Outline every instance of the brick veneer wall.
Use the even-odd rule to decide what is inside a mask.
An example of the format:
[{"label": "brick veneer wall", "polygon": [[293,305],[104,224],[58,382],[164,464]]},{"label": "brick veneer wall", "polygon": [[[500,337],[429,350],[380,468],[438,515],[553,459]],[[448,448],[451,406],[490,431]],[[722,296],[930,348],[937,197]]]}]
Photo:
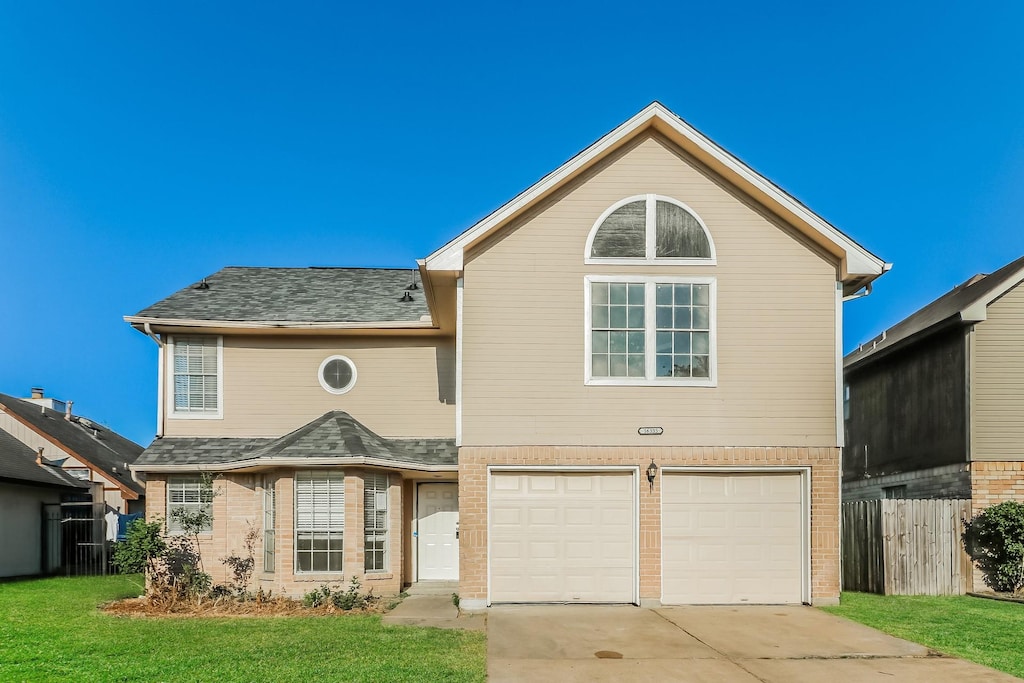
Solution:
[{"label": "brick veneer wall", "polygon": [[1016,461],[987,462],[983,461],[975,461],[970,464],[971,474],[971,487],[972,511],[975,516],[984,509],[992,505],[1009,500],[1024,501],[1024,462]]},{"label": "brick veneer wall", "polygon": [[[1016,461],[1002,461],[996,462],[974,461],[970,463],[971,483],[972,515],[976,515],[988,507],[1009,500],[1024,501],[1024,462]],[[974,575],[974,591],[988,591],[992,589],[984,583],[984,574],[975,567]]]},{"label": "brick veneer wall", "polygon": [[[840,448],[624,447],[574,447],[464,447],[460,449],[459,481],[460,491],[460,598],[479,602],[487,598],[487,465],[609,466],[614,465],[637,465],[642,473],[652,459],[660,466],[732,466],[737,468],[775,466],[811,466],[811,598],[816,605],[838,603],[840,581],[839,490]],[[652,492],[644,482],[640,489],[640,599],[655,601],[660,598],[661,568],[661,483],[663,475],[659,472]]]},{"label": "brick veneer wall", "polygon": [[[199,539],[206,572],[210,573],[215,584],[228,580],[228,571],[221,560],[231,554],[244,554],[244,537],[250,523],[261,532],[263,520],[263,483],[268,480],[276,488],[276,530],[275,571],[263,572],[263,533],[258,534],[254,583],[277,594],[297,597],[323,584],[346,586],[353,575],[359,577],[364,591],[372,589],[374,595],[395,595],[402,590],[404,557],[402,475],[397,472],[389,472],[388,500],[389,504],[389,571],[365,573],[364,568],[364,510],[362,469],[345,469],[345,524],[343,573],[294,574],[294,471],[288,470],[257,474],[230,473],[217,476],[214,481],[213,530]],[[149,520],[166,517],[166,483],[169,475],[150,474],[147,483],[146,516]]]}]

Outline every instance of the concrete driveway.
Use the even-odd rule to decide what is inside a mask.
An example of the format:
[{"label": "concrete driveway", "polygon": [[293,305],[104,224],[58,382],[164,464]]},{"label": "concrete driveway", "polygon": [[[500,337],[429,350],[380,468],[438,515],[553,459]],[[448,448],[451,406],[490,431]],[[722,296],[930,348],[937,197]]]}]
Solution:
[{"label": "concrete driveway", "polygon": [[926,648],[809,607],[742,606],[682,607],[648,609],[626,606],[567,605],[563,606],[497,606],[488,612],[488,673],[490,681],[556,681],[560,683],[608,681],[655,681],[821,683],[888,681],[937,683],[941,681],[1018,681],[1013,677],[973,663],[936,655]]}]

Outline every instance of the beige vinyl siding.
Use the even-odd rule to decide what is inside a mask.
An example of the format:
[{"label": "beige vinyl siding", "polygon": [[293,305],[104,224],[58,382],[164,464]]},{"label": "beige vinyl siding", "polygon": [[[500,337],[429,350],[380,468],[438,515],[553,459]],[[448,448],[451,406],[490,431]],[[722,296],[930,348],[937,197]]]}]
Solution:
[{"label": "beige vinyl siding", "polygon": [[972,403],[972,460],[1024,460],[1024,287],[1018,286],[988,306],[986,320],[976,324],[974,335]]},{"label": "beige vinyl siding", "polygon": [[[536,211],[468,254],[464,287],[463,440],[464,445],[631,445],[836,446],[835,290],[838,264],[698,169],[659,138],[648,138],[634,145]],[[584,373],[584,275],[688,275],[717,277],[718,387],[659,387],[585,386]],[[585,245],[591,227],[604,210],[625,196],[659,193],[686,203],[705,221],[717,248],[717,266],[625,266],[584,264]],[[639,426],[662,426],[662,437],[638,436]]]},{"label": "beige vinyl siding", "polygon": [[[258,337],[240,335],[223,337],[223,419],[196,419],[165,417],[165,436],[281,436],[331,410],[344,410],[383,437],[454,437],[454,341],[447,338],[378,337],[374,338]],[[357,368],[357,384],[342,396],[329,393],[319,384],[318,371],[322,360],[336,353],[350,358]],[[167,366],[168,387],[172,386],[170,365]],[[164,396],[165,406],[170,405],[171,395]]]}]

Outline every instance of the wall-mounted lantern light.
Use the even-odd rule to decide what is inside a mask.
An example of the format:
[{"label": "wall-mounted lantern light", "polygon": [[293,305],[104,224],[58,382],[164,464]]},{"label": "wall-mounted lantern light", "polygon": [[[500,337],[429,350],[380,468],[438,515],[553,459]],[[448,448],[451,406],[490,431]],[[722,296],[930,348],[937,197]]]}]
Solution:
[{"label": "wall-mounted lantern light", "polygon": [[650,465],[646,468],[646,474],[650,485],[651,491],[653,491],[654,483],[658,471],[658,467],[652,458]]}]

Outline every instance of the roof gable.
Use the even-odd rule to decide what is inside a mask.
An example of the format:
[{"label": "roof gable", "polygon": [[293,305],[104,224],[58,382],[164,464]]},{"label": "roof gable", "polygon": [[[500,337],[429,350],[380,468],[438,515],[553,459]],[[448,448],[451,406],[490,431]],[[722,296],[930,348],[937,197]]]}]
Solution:
[{"label": "roof gable", "polygon": [[132,467],[138,471],[218,471],[251,467],[276,466],[317,466],[347,464],[362,464],[420,470],[450,470],[457,467],[458,457],[454,439],[417,439],[381,437],[344,411],[337,410],[326,413],[280,438],[228,438],[166,437],[155,440]]},{"label": "roof gable", "polygon": [[97,469],[132,497],[144,493],[144,486],[133,479],[127,465],[132,464],[143,450],[141,446],[102,426],[82,423],[80,417],[74,415],[75,421],[66,420],[64,414],[37,404],[31,403],[0,393],[0,409],[79,460]]},{"label": "roof gable", "polygon": [[987,309],[990,304],[1024,281],[1024,256],[989,274],[978,274],[923,307],[895,325],[884,331],[874,339],[860,346],[844,358],[844,368],[849,369],[871,358],[879,358],[913,340],[945,328],[948,324],[981,322],[987,318]]},{"label": "roof gable", "polygon": [[57,467],[38,463],[36,459],[36,453],[28,446],[6,431],[0,428],[0,480],[12,481],[36,485],[69,489],[81,489],[88,488],[88,484],[78,480]]},{"label": "roof gable", "polygon": [[661,134],[716,172],[840,259],[842,266],[842,277],[848,294],[868,284],[887,270],[889,265],[869,252],[790,195],[709,139],[658,102],[654,102],[514,198],[426,258],[424,262],[426,270],[443,271],[462,271],[465,251],[487,237],[630,141],[653,130]]}]

